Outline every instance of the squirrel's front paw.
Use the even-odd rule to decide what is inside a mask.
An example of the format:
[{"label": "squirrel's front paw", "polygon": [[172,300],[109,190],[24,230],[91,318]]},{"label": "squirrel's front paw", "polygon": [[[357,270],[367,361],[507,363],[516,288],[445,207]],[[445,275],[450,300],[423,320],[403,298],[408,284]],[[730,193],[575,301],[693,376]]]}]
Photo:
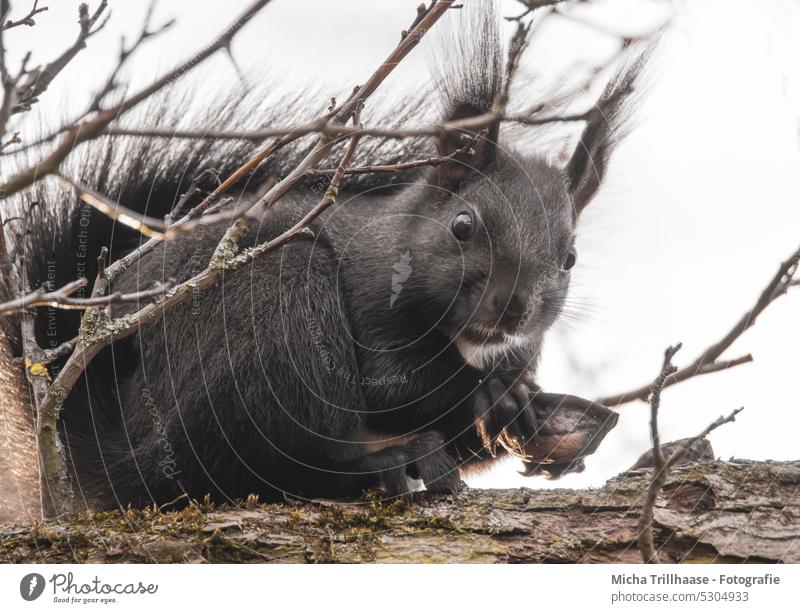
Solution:
[{"label": "squirrel's front paw", "polygon": [[492,456],[496,456],[496,447],[499,442],[510,453],[519,457],[525,457],[524,448],[528,441],[536,434],[538,427],[537,419],[531,401],[534,390],[522,373],[517,375],[504,373],[492,375],[483,380],[471,398],[473,415],[478,434],[484,447]]}]

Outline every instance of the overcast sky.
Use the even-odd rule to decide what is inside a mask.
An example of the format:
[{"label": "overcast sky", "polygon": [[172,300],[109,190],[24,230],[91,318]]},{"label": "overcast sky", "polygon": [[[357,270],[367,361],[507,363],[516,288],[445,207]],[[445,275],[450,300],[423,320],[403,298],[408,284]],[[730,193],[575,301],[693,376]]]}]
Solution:
[{"label": "overcast sky", "polygon": [[[664,348],[680,340],[685,344],[675,363],[685,365],[709,344],[719,339],[748,308],[781,262],[800,244],[798,121],[800,106],[800,8],[790,0],[700,0],[652,5],[621,1],[599,2],[585,15],[622,34],[640,33],[671,11],[673,15],[658,58],[651,68],[650,86],[636,111],[636,127],[614,157],[607,182],[581,222],[573,295],[591,311],[587,322],[563,322],[549,338],[540,380],[547,389],[595,397],[635,387],[652,379],[660,367]],[[719,457],[797,459],[800,406],[797,389],[800,342],[800,290],[775,302],[726,357],[752,352],[756,362],[672,387],[663,394],[661,421],[662,441],[694,435],[721,414],[745,406],[738,419],[710,436]],[[274,0],[237,38],[232,52],[248,77],[272,87],[312,83],[337,94],[364,80],[396,43],[421,0]],[[157,6],[155,22],[175,16],[177,25],[133,60],[128,76],[134,86],[145,83],[208,42],[248,1],[164,0]],[[120,34],[134,35],[147,3],[130,0],[111,0],[112,20],[47,93],[37,111],[48,123],[75,113],[114,63]],[[527,74],[552,75],[582,59],[593,62],[614,52],[614,37],[556,17],[542,28],[525,58]],[[648,411],[643,403],[622,406],[619,424],[587,464],[587,471],[556,483],[564,486],[597,485],[629,466],[648,445]],[[10,51],[33,48],[33,63],[53,58],[76,34],[77,1],[56,0],[31,29],[19,28],[6,33]],[[382,92],[389,96],[419,87],[427,78],[427,54],[415,50]],[[548,486],[547,481],[520,478],[511,460],[470,483],[483,486]],[[230,82],[230,61],[218,56],[201,69],[203,84],[198,96],[210,96]],[[521,12],[512,0],[503,3],[504,15]],[[17,12],[26,4],[16,0]]]}]

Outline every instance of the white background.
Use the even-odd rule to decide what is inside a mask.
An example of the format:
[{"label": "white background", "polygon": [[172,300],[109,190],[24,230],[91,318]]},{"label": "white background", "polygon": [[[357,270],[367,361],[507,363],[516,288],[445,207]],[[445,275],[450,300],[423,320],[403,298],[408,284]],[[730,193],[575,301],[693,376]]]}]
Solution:
[{"label": "white background", "polygon": [[[636,128],[614,156],[607,183],[582,220],[573,296],[588,304],[589,322],[565,322],[551,335],[541,374],[544,387],[593,397],[637,387],[657,374],[665,346],[682,340],[685,346],[675,362],[682,366],[723,335],[749,307],[778,266],[800,243],[798,116],[800,100],[800,8],[788,0],[689,0],[684,3],[599,2],[584,14],[621,33],[637,33],[672,12],[665,40],[651,70],[650,85],[636,112]],[[800,290],[777,301],[726,357],[752,352],[756,362],[670,388],[663,396],[662,441],[693,435],[722,413],[743,405],[745,412],[710,438],[719,457],[797,459],[800,424],[798,377]],[[232,52],[250,78],[271,88],[309,84],[336,95],[364,80],[396,43],[421,0],[274,0],[237,38]],[[53,123],[76,112],[114,64],[120,34],[135,35],[147,3],[130,0],[111,0],[112,20],[53,85],[28,121]],[[141,51],[128,74],[134,87],[146,83],[202,46],[249,3],[245,1],[171,0],[158,4],[155,22],[176,16],[177,26]],[[614,51],[614,38],[556,17],[544,25],[525,57],[526,74],[552,74],[582,57],[598,61]],[[564,486],[597,485],[630,465],[649,444],[646,405],[639,403],[622,406],[620,423],[589,462],[586,472],[557,482]],[[5,42],[12,51],[33,48],[33,63],[51,60],[76,34],[77,1],[52,0],[35,28],[8,31]],[[427,86],[427,54],[416,50],[380,92],[392,96]],[[230,84],[231,63],[221,55],[200,68],[199,101]],[[473,485],[545,487],[548,482],[520,478],[512,461],[470,481]],[[503,2],[504,15],[520,13],[517,3]],[[26,9],[26,2],[15,1],[16,13]]]}]

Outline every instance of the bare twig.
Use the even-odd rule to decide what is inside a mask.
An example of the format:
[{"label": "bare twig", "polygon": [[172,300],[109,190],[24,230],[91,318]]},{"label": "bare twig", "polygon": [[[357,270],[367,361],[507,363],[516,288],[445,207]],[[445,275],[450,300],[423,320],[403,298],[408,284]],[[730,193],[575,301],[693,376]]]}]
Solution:
[{"label": "bare twig", "polygon": [[[100,283],[103,290],[113,282],[117,275],[127,269],[145,255],[151,251],[162,242],[160,238],[153,237],[125,256],[114,261],[110,266],[104,267],[95,284],[96,289]],[[188,189],[181,197],[173,209],[167,216],[165,222],[168,228],[172,222],[174,215],[178,214],[183,210],[190,199],[199,191],[197,183],[204,173],[202,173],[197,177],[193,178]],[[180,221],[189,221],[188,214]]]},{"label": "bare twig", "polygon": [[59,173],[54,174],[69,186],[74,188],[78,197],[83,201],[104,214],[111,219],[136,230],[146,236],[162,239],[166,237],[164,233],[167,229],[167,223],[163,220],[146,216],[126,207],[76,180]]},{"label": "bare twig", "polygon": [[150,22],[155,4],[154,0],[148,8],[141,30],[137,38],[130,47],[126,47],[125,37],[122,37],[117,63],[110,73],[104,84],[93,97],[87,108],[70,121],[65,122],[56,129],[41,137],[27,143],[23,146],[6,152],[7,155],[13,155],[51,141],[60,135],[75,128],[79,122],[83,120],[90,114],[101,110],[100,105],[107,95],[119,87],[117,77],[128,60],[143,44],[170,28],[174,24],[174,20],[169,20],[160,26],[152,30],[150,28]]},{"label": "bare twig", "polygon": [[[274,239],[267,242],[254,249],[257,256],[274,250],[299,236],[308,234],[310,224],[328,208],[335,203],[341,181],[359,143],[360,137],[356,135],[351,138],[345,153],[340,162],[322,198],[304,217],[288,230]],[[354,122],[358,121],[359,112],[355,111]]]},{"label": "bare twig", "polygon": [[218,51],[227,48],[234,37],[270,0],[256,0],[238,17],[212,42],[189,59],[156,80],[135,94],[123,100],[109,109],[101,111],[94,117],[81,123],[66,134],[58,146],[36,165],[24,169],[0,186],[0,193],[4,197],[10,196],[40,180],[44,177],[57,171],[60,165],[78,144],[98,137],[110,123],[148,98],[190,71]]},{"label": "bare twig", "polygon": [[175,19],[170,19],[154,29],[150,29],[150,24],[155,6],[157,0],[152,0],[146,12],[142,27],[136,40],[127,48],[124,36],[121,40],[117,63],[104,84],[95,95],[84,116],[96,111],[101,111],[100,105],[105,97],[119,86],[116,80],[120,72],[130,57],[146,42],[164,32],[174,25]]},{"label": "bare twig", "polygon": [[25,296],[0,304],[0,316],[21,313],[29,309],[47,306],[63,310],[84,310],[95,307],[116,304],[136,302],[160,297],[172,287],[171,283],[158,284],[148,290],[127,294],[115,293],[105,296],[86,298],[76,298],[72,295],[89,284],[85,278],[81,278],[56,290],[48,291],[42,288],[29,292]]},{"label": "bare twig", "polygon": [[[504,18],[509,21],[520,21],[534,11],[538,9],[550,6],[554,6],[566,0],[518,0],[525,8],[524,12],[516,16]],[[581,2],[586,0],[577,0]]]},{"label": "bare twig", "polygon": [[186,219],[177,222],[172,228],[174,232],[176,228],[181,228],[190,221],[199,217],[217,202],[235,184],[267,158],[287,145],[301,137],[301,133],[290,132],[261,149],[224,181],[210,194],[187,214]]},{"label": "bare twig", "polygon": [[596,109],[593,107],[585,112],[539,117],[534,117],[527,114],[502,114],[492,111],[474,117],[410,128],[389,128],[364,126],[358,127],[320,119],[296,126],[266,128],[245,131],[231,130],[175,130],[115,127],[105,130],[103,134],[114,136],[202,140],[239,140],[261,142],[269,138],[292,136],[292,140],[310,134],[317,134],[329,137],[346,137],[356,135],[381,138],[402,139],[417,137],[440,137],[445,134],[466,131],[477,132],[499,121],[520,123],[525,125],[536,126],[557,123],[584,121],[591,118]]},{"label": "bare twig", "polygon": [[0,29],[7,30],[23,25],[31,27],[36,25],[36,24],[33,18],[38,14],[48,10],[49,7],[44,6],[40,7],[38,5],[38,0],[34,0],[33,6],[27,15],[15,21],[10,19],[5,20],[6,16],[5,13],[0,13]]},{"label": "bare twig", "polygon": [[26,73],[24,81],[16,83],[17,91],[17,100],[15,105],[11,110],[11,114],[27,111],[47,89],[58,75],[86,45],[88,39],[101,30],[107,22],[107,19],[97,24],[107,7],[107,0],[101,0],[96,10],[90,15],[88,5],[83,2],[79,7],[79,32],[73,44],[54,60],[43,66]]},{"label": "bare twig", "polygon": [[18,293],[18,287],[16,271],[14,267],[13,261],[8,252],[8,244],[6,238],[6,233],[5,224],[12,219],[3,218],[0,214],[0,300],[6,301],[14,298]]},{"label": "bare twig", "polygon": [[[433,2],[423,13],[420,7],[412,28],[396,47],[363,85],[355,89],[349,98],[342,104],[341,108],[335,116],[334,121],[340,124],[346,124],[380,86],[396,67],[419,42],[422,38],[453,4],[453,0],[440,0]],[[315,167],[331,150],[336,140],[330,136],[322,135],[312,149],[292,172],[257,201],[254,206],[268,208],[296,185],[305,176],[307,171]]]},{"label": "bare twig", "polygon": [[147,10],[143,24],[137,39],[132,43],[130,47],[126,47],[125,38],[122,37],[117,63],[108,76],[105,83],[93,97],[89,105],[72,120],[65,122],[60,126],[47,134],[32,141],[28,141],[23,146],[7,151],[2,155],[13,155],[49,142],[66,132],[75,128],[79,122],[83,120],[92,113],[101,110],[100,105],[107,95],[119,87],[117,77],[126,63],[142,45],[168,29],[174,24],[174,20],[170,20],[155,29],[150,30],[150,22],[155,4],[154,0]]},{"label": "bare twig", "polygon": [[674,374],[677,369],[672,363],[672,360],[683,344],[679,343],[677,345],[669,347],[665,352],[661,372],[652,385],[652,390],[650,396],[651,420],[651,438],[653,446],[653,454],[656,467],[663,467],[663,459],[661,451],[657,418],[660,405],[660,399],[665,381],[670,375]]},{"label": "bare twig", "polygon": [[20,143],[23,141],[19,137],[19,132],[15,132],[8,140],[4,142],[0,141],[0,151],[2,151],[11,145]]},{"label": "bare twig", "polygon": [[[794,285],[794,277],[800,264],[800,247],[789,258],[780,265],[777,272],[762,291],[753,307],[744,314],[723,338],[703,351],[691,364],[674,372],[665,379],[662,387],[667,387],[694,377],[734,367],[752,361],[750,354],[731,360],[720,360],[720,358],[746,330],[753,326],[760,314],[776,299],[786,293],[788,289]],[[652,385],[644,385],[634,390],[598,399],[600,403],[609,406],[615,406],[636,400],[644,400],[650,395],[653,389]]]},{"label": "bare twig", "polygon": [[[403,58],[411,51],[430,28],[452,4],[454,0],[442,0],[434,3],[428,8],[420,6],[412,27],[402,38],[399,44],[363,85],[354,89],[350,97],[338,108],[332,107],[327,114],[311,122],[304,127],[292,128],[281,134],[275,134],[279,139],[264,148],[249,160],[194,209],[193,218],[200,214],[211,205],[241,177],[274,152],[305,134],[319,131],[320,137],[313,149],[285,178],[268,190],[264,195],[240,209],[236,214],[243,217],[248,211],[268,208],[299,183],[330,151],[339,137],[346,136],[361,136],[364,128],[357,124],[349,129],[346,124],[385,80]],[[169,238],[192,231],[197,223],[190,220],[173,224],[166,233]],[[331,121],[340,127],[342,133],[326,134],[325,130]],[[221,219],[229,218],[229,214],[224,214]]]},{"label": "bare twig", "polygon": [[[378,173],[396,173],[405,170],[428,166],[437,166],[452,160],[469,152],[474,143],[475,138],[471,138],[466,145],[445,156],[436,155],[423,159],[400,163],[384,165],[373,165],[354,167],[349,167],[343,170],[345,175],[354,175]],[[339,169],[333,168],[326,169],[312,169],[307,172],[307,176],[318,176],[333,175]]]},{"label": "bare twig", "polygon": [[684,439],[674,452],[667,458],[663,458],[658,440],[656,421],[658,406],[652,410],[651,428],[656,434],[653,439],[653,456],[655,463],[652,476],[642,508],[638,527],[639,531],[638,544],[643,561],[650,564],[660,562],[654,546],[653,531],[653,523],[656,500],[666,482],[670,471],[691,448],[713,431],[724,424],[735,421],[735,417],[742,411],[743,407],[735,410],[726,417],[722,415],[695,437]]},{"label": "bare twig", "polygon": [[531,28],[531,24],[519,21],[515,32],[511,39],[507,56],[506,67],[504,77],[501,88],[493,105],[493,111],[499,115],[501,115],[505,112],[509,99],[511,84],[518,68],[521,57],[528,42],[528,38]]},{"label": "bare twig", "polygon": [[666,474],[660,441],[658,422],[658,412],[660,405],[660,395],[667,377],[677,371],[671,360],[680,348],[680,343],[665,350],[664,359],[660,373],[653,383],[650,398],[651,419],[650,424],[654,472],[640,515],[638,545],[645,563],[658,563],[658,557],[654,547],[652,527],[655,499],[663,486],[666,479]]},{"label": "bare twig", "polygon": [[[37,362],[44,367],[70,355],[74,349],[79,339],[76,337],[62,343],[56,347],[42,350],[41,359]],[[24,365],[25,359],[23,358],[15,358],[15,364],[20,365]]]},{"label": "bare twig", "polygon": [[672,359],[681,347],[681,343],[665,350],[663,364],[660,373],[653,383],[649,400],[651,412],[650,424],[654,470],[645,498],[640,516],[638,544],[644,563],[659,563],[658,555],[654,547],[653,528],[654,511],[656,500],[666,481],[670,471],[695,444],[721,425],[734,421],[736,416],[743,408],[735,410],[727,417],[720,417],[696,437],[683,440],[670,456],[666,460],[663,456],[658,427],[658,411],[660,407],[660,395],[666,381],[677,369],[672,363]]},{"label": "bare twig", "polygon": [[[5,134],[6,127],[11,114],[11,109],[16,105],[16,84],[19,77],[13,77],[9,74],[5,59],[4,32],[5,28],[0,27],[0,86],[2,87],[3,97],[0,103],[0,141]],[[11,8],[9,0],[0,0],[0,23],[3,23]]]}]

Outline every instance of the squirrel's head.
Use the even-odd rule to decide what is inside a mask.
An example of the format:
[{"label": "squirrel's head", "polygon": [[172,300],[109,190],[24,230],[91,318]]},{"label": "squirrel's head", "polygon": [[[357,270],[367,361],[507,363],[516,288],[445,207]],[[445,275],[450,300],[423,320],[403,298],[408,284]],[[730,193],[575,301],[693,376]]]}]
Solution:
[{"label": "squirrel's head", "polygon": [[457,16],[463,19],[458,32],[470,32],[469,39],[456,35],[447,39],[434,63],[439,70],[438,82],[446,111],[437,146],[441,162],[431,173],[425,189],[420,191],[402,240],[414,246],[414,274],[410,276],[407,297],[429,330],[434,327],[452,340],[466,360],[477,365],[490,356],[521,345],[530,345],[537,354],[545,331],[553,324],[564,304],[577,254],[574,247],[576,224],[582,210],[594,196],[604,176],[611,151],[619,133],[623,104],[632,90],[640,62],[624,65],[589,114],[578,146],[564,169],[537,158],[515,152],[500,144],[500,124],[494,116],[511,67],[503,68],[496,4],[479,2]]},{"label": "squirrel's head", "polygon": [[481,357],[513,347],[539,343],[560,312],[568,290],[571,270],[576,263],[575,238],[576,214],[564,172],[539,159],[505,154],[497,157],[489,167],[452,193],[437,187],[427,191],[409,230],[415,244],[416,265],[421,271],[413,277],[417,295],[426,299],[422,315],[452,340],[467,360],[481,362]]},{"label": "squirrel's head", "polygon": [[519,346],[530,346],[537,353],[546,330],[552,325],[563,308],[570,282],[570,272],[576,263],[575,234],[579,214],[595,194],[604,174],[609,148],[608,116],[601,116],[588,123],[579,146],[565,170],[537,158],[503,150],[497,144],[497,134],[470,135],[473,144],[468,158],[462,157],[464,138],[443,137],[439,144],[440,153],[449,160],[437,167],[420,199],[408,231],[417,255],[415,265],[422,273],[414,275],[415,294],[420,297],[418,312],[434,326],[451,339],[467,361],[480,366],[486,358]]}]

